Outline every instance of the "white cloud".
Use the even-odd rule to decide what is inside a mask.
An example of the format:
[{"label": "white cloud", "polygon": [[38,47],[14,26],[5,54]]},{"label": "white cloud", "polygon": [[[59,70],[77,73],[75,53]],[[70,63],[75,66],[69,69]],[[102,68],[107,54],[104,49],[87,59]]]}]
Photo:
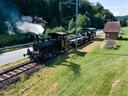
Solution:
[{"label": "white cloud", "polygon": [[119,16],[128,15],[128,4],[126,3],[127,4],[123,4],[119,6],[115,6],[111,7],[109,6],[105,8],[109,9],[114,15],[115,16]]},{"label": "white cloud", "polygon": [[111,12],[116,16],[119,16],[117,15],[121,16],[128,15],[128,0],[121,0],[123,1],[119,0],[88,0],[91,2],[95,2],[96,4],[97,1],[101,3],[104,7],[104,8],[109,10]]},{"label": "white cloud", "polygon": [[114,16],[119,16],[121,14],[118,12],[114,12],[114,14],[113,12]]}]

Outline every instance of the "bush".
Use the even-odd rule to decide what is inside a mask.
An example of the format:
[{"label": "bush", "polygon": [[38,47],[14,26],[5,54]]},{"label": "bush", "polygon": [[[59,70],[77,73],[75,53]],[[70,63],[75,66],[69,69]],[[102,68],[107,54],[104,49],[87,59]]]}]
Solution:
[{"label": "bush", "polygon": [[101,48],[104,49],[118,49],[119,45],[120,46],[116,41],[112,40],[107,40],[102,44]]},{"label": "bush", "polygon": [[51,30],[51,34],[53,32],[65,32],[66,31],[64,27],[60,26],[61,27],[56,27]]},{"label": "bush", "polygon": [[1,34],[0,36],[1,40],[0,41],[0,47],[11,46],[19,44],[25,44],[23,43],[33,42],[34,40],[34,34],[32,33],[19,33],[11,35],[5,34]]},{"label": "bush", "polygon": [[71,34],[75,34],[76,32],[76,28],[73,28],[72,30],[67,33]]},{"label": "bush", "polygon": [[[76,28],[72,28],[73,29],[67,32],[70,34],[76,34]],[[77,30],[78,34],[79,33],[82,31],[82,27],[78,27]]]},{"label": "bush", "polygon": [[49,33],[62,32],[66,32],[65,28],[61,26],[60,27],[56,27],[52,29],[48,28],[49,29],[46,29],[45,33],[42,35],[45,37],[47,37]]},{"label": "bush", "polygon": [[48,30],[47,28],[43,35],[45,37],[49,36],[48,35],[51,31],[52,30],[48,28]]},{"label": "bush", "polygon": [[72,18],[69,23],[68,26],[68,30],[72,30],[75,26],[75,24],[73,18]]}]

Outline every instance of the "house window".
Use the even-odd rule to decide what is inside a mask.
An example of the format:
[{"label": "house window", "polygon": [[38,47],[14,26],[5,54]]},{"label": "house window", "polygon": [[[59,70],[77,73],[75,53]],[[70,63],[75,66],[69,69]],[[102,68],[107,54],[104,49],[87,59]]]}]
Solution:
[{"label": "house window", "polygon": [[109,34],[107,34],[107,37],[109,37]]}]

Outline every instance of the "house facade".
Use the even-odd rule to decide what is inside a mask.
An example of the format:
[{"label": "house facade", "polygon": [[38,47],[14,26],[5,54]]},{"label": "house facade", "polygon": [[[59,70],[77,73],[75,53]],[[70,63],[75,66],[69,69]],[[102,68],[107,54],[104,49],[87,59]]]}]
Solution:
[{"label": "house facade", "polygon": [[107,22],[105,25],[104,29],[105,35],[105,39],[110,39],[114,40],[118,39],[118,34],[120,31],[120,23],[117,21],[113,21],[115,22]]}]

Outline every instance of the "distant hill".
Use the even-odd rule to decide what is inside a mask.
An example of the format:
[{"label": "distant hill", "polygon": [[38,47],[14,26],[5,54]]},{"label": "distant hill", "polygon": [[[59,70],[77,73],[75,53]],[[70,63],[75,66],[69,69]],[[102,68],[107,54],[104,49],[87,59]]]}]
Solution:
[{"label": "distant hill", "polygon": [[123,20],[121,19],[126,18],[128,21],[128,15],[124,16],[117,16],[115,17],[119,20]]}]

